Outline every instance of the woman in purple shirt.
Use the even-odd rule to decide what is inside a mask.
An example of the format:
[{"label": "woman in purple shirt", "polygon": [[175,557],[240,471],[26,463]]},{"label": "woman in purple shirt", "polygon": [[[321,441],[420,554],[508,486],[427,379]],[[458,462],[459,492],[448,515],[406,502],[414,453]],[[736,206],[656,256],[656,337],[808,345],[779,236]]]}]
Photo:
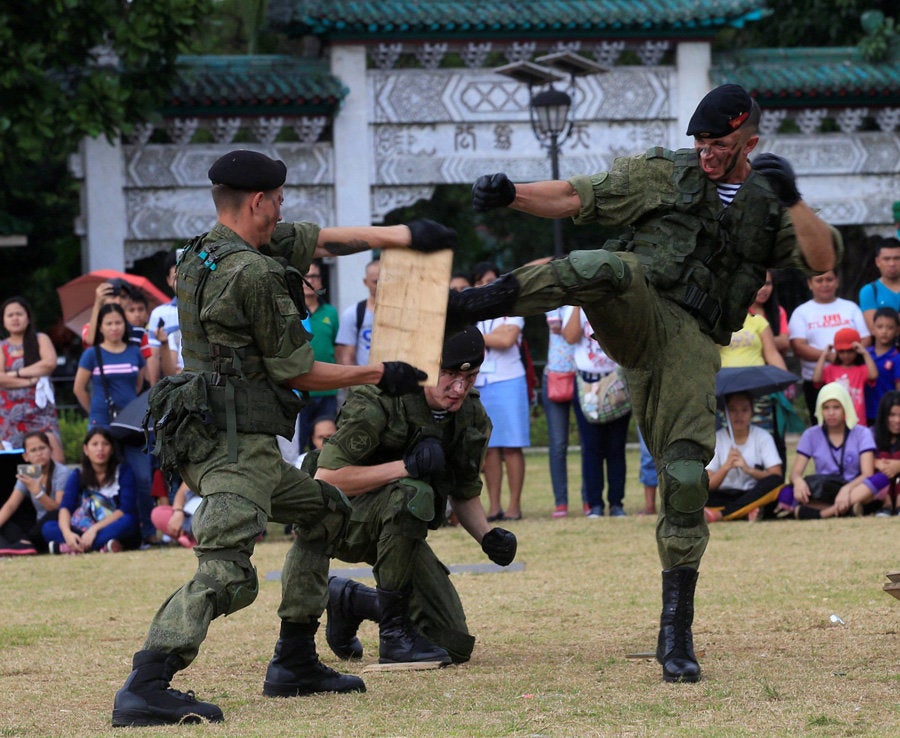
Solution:
[{"label": "woman in purple shirt", "polygon": [[799,519],[821,518],[820,511],[831,504],[831,500],[811,499],[809,483],[804,475],[810,460],[814,461],[816,475],[838,475],[844,480],[840,490],[851,488],[874,473],[874,440],[868,428],[860,424],[848,391],[841,383],[833,382],[823,386],[817,397],[815,416],[820,424],[806,429],[798,442],[797,455],[790,473],[790,484],[785,486],[779,496],[779,504],[776,512],[791,511]]}]

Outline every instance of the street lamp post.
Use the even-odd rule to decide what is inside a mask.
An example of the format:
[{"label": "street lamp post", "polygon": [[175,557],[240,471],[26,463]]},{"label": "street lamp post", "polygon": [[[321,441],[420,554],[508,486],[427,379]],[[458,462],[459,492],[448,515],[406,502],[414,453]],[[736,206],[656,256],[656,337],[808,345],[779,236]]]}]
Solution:
[{"label": "street lamp post", "polygon": [[[549,88],[532,96],[530,101],[531,121],[532,128],[540,143],[548,149],[551,162],[551,177],[555,180],[559,179],[559,157],[560,147],[571,131],[572,124],[569,117],[572,101],[568,94],[554,88],[551,83]],[[553,219],[553,249],[555,258],[561,258],[564,254],[562,219]]]},{"label": "street lamp post", "polygon": [[[575,78],[607,71],[605,66],[570,51],[560,51],[537,58],[537,63],[529,61],[514,62],[493,70],[498,73],[528,85],[530,101],[529,105],[531,127],[540,144],[549,151],[553,179],[559,179],[559,160],[560,148],[572,130],[572,122],[569,117],[572,106],[571,95],[554,87],[554,83],[563,83],[567,78],[570,92],[575,93]],[[553,228],[554,256],[559,257],[564,255],[562,220],[554,219]],[[534,93],[535,86],[547,86],[540,92]]]}]

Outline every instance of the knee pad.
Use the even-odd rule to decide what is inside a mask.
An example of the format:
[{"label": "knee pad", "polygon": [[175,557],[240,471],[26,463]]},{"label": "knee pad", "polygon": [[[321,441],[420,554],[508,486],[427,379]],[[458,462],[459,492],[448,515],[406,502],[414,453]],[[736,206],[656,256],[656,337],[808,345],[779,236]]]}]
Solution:
[{"label": "knee pad", "polygon": [[662,469],[666,481],[664,501],[666,516],[673,524],[683,528],[698,525],[703,518],[702,512],[708,496],[708,475],[702,461],[691,459],[681,459],[667,462]]},{"label": "knee pad", "polygon": [[631,284],[631,269],[616,253],[603,249],[593,250],[574,251],[569,254],[567,262],[550,262],[557,270],[560,283],[564,290],[569,291],[604,283],[614,292],[621,292]]},{"label": "knee pad", "polygon": [[251,604],[257,597],[259,590],[257,571],[250,563],[249,555],[237,554],[227,559],[214,555],[207,560],[201,557],[200,566],[193,579],[215,592],[215,609],[213,617],[231,614]]}]

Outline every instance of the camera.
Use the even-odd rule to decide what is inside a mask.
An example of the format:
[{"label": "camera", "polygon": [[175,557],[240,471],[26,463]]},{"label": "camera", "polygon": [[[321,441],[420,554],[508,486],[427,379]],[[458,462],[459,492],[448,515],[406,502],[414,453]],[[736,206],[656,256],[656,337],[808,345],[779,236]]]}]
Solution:
[{"label": "camera", "polygon": [[33,464],[21,464],[17,465],[17,475],[32,477],[36,479],[40,477],[42,473],[42,466]]},{"label": "camera", "polygon": [[123,294],[127,296],[131,291],[129,285],[121,278],[117,278],[119,277],[108,280],[112,287],[111,296],[117,297]]}]

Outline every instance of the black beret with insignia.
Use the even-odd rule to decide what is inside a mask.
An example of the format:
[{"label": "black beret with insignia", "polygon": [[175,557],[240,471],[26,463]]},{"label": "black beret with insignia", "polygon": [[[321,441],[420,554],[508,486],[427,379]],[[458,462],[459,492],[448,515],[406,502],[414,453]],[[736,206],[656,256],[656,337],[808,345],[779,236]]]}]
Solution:
[{"label": "black beret with insignia", "polygon": [[485,343],[482,333],[474,326],[468,326],[458,332],[445,336],[442,353],[441,369],[464,371],[479,367],[483,362],[485,350]]},{"label": "black beret with insignia", "polygon": [[724,84],[710,91],[700,102],[691,118],[686,135],[702,138],[722,138],[741,127],[750,116],[753,104],[752,98],[744,88],[735,84]]},{"label": "black beret with insignia", "polygon": [[254,192],[265,192],[276,189],[284,184],[286,177],[286,164],[282,161],[273,159],[261,153],[249,150],[235,150],[219,158],[209,169],[208,176],[212,183],[224,185],[233,189]]}]

